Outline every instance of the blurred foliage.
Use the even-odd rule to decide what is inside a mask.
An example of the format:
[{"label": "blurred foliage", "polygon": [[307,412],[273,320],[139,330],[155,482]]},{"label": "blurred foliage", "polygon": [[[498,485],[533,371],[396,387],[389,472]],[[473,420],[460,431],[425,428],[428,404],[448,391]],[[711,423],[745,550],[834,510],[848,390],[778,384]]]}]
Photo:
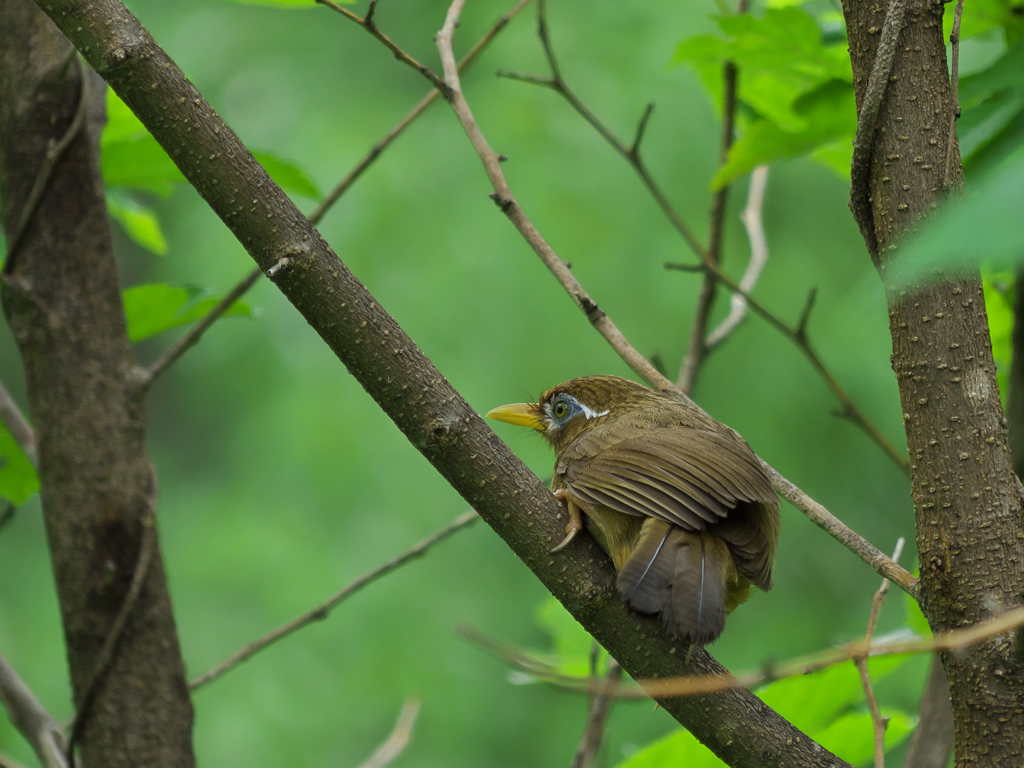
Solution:
[{"label": "blurred foliage", "polygon": [[[174,328],[193,323],[205,317],[223,297],[207,294],[206,290],[192,286],[180,287],[163,284],[149,284],[131,287],[123,292],[123,302],[129,340],[137,343]],[[236,301],[223,313],[222,317],[252,316],[252,311],[244,302]]]},{"label": "blurred foliage", "polygon": [[[254,322],[217,324],[151,390],[149,450],[160,477],[159,531],[186,662],[193,676],[446,523],[465,504],[424,462],[271,284],[263,280],[246,297]],[[726,217],[724,265],[739,275],[748,249],[738,215],[746,191],[742,167],[774,159],[763,217],[772,255],[754,295],[792,323],[810,287],[820,294],[807,331],[832,372],[895,445],[904,444],[883,292],[849,212],[847,182],[799,153],[844,173],[853,129],[842,33],[831,7],[775,0],[746,19],[708,18],[716,8],[706,0],[617,5],[561,0],[548,8],[552,39],[566,76],[584,101],[620,135],[629,135],[647,102],[659,104],[645,137],[644,157],[682,216],[703,239],[719,140],[717,67],[725,56],[741,59],[741,136],[729,161],[736,180]],[[386,736],[405,697],[416,694],[424,703],[412,743],[396,765],[506,768],[569,763],[587,717],[585,701],[537,685],[508,687],[502,665],[458,640],[453,629],[464,621],[520,647],[541,647],[548,637],[533,618],[546,592],[494,534],[478,525],[347,601],[327,619],[276,645],[196,694],[196,748],[204,765],[359,763]],[[487,198],[488,183],[456,120],[439,101],[391,147],[319,224],[338,254],[478,410],[534,396],[559,381],[590,373],[630,375]],[[430,88],[361,29],[323,7],[291,12],[254,3],[132,0],[131,8],[245,143],[288,159],[270,173],[308,211]],[[463,79],[467,98],[529,216],[637,348],[678,367],[701,277],[662,269],[691,255],[627,166],[555,93],[492,77],[496,69],[546,72],[530,8],[508,26]],[[694,393],[703,408],[740,431],[759,454],[883,550],[914,529],[906,477],[854,427],[833,417],[834,401],[797,349],[753,316],[707,362]],[[112,97],[102,149],[122,283],[155,291],[137,306],[163,315],[150,329],[198,316],[188,285],[222,296],[252,269],[251,260],[123,105]],[[748,668],[820,649],[862,634],[877,576],[798,513],[785,506],[774,589],[737,610],[713,652],[729,668]],[[71,713],[61,628],[36,496],[0,533],[0,648],[58,719]],[[1021,131],[1018,72],[1007,66],[1021,23],[1005,0],[987,0],[964,11],[965,73],[964,126],[987,131],[967,169],[996,180]],[[439,69],[433,40],[448,3],[411,0],[376,9],[379,26],[418,59]],[[677,730],[674,721],[648,704],[620,703],[613,712],[605,748],[610,765]],[[1017,215],[986,218],[994,197],[962,217],[951,212],[944,237],[972,243],[974,255],[1013,253]],[[878,695],[896,712],[913,712],[927,672],[927,659],[914,657],[878,681]],[[468,4],[455,41],[461,54],[513,3]],[[548,477],[553,458],[533,432],[500,425],[500,433],[537,474]],[[27,403],[17,349],[6,333],[0,339],[0,378]],[[32,767],[38,763],[5,718],[0,718],[0,751]],[[860,749],[871,742],[859,703],[850,701],[832,725],[858,729]],[[136,355],[146,365],[174,341],[170,333],[137,343]],[[7,436],[0,435],[0,481],[23,460]],[[904,607],[891,599],[880,617],[880,633],[904,625]],[[780,88],[778,105],[759,98],[753,83]],[[34,487],[0,489],[19,504]],[[557,610],[543,608],[547,631],[559,623]],[[793,71],[796,50],[809,61],[807,72]],[[666,67],[680,49],[690,66]],[[728,311],[720,299],[711,323]]]}]

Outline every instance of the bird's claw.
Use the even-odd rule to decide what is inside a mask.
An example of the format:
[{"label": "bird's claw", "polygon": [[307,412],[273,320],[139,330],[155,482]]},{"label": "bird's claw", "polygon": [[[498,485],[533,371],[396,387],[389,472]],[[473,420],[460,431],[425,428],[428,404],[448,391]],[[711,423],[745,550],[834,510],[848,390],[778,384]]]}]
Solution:
[{"label": "bird's claw", "polygon": [[575,537],[577,533],[583,529],[583,526],[579,508],[572,500],[568,498],[563,490],[559,489],[554,494],[559,500],[566,505],[569,515],[569,522],[566,527],[566,536],[561,542],[549,551],[552,553],[559,551],[566,547]]}]

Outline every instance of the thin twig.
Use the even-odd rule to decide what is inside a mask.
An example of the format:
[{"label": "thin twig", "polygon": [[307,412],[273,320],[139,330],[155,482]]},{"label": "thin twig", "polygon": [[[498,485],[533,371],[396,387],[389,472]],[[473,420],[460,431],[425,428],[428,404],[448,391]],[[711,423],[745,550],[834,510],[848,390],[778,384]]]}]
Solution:
[{"label": "thin twig", "polygon": [[2,272],[5,276],[13,274],[19,246],[31,220],[42,198],[53,170],[63,153],[79,133],[84,124],[90,98],[90,89],[88,72],[84,63],[77,53],[73,53],[81,79],[78,105],[71,123],[58,142],[48,148],[35,177],[32,188],[23,207],[17,223],[7,245],[7,253]]},{"label": "thin twig", "polygon": [[362,588],[413,559],[426,553],[431,547],[474,522],[478,517],[475,511],[469,509],[446,526],[399,555],[353,581],[317,607],[254,641],[211,669],[191,681],[188,688],[193,691],[222,675],[239,664],[278,640],[315,621],[324,619],[334,607]]},{"label": "thin twig", "polygon": [[464,0],[457,0],[449,9],[444,26],[436,38],[444,68],[445,77],[452,92],[450,102],[481,161],[494,189],[491,197],[549,269],[589,320],[638,375],[662,390],[674,390],[673,383],[659,373],[649,361],[630,346],[623,335],[591,298],[530,221],[514,197],[501,169],[499,156],[491,149],[479,128],[462,94],[459,77],[452,49],[452,33]]},{"label": "thin twig", "polygon": [[37,464],[37,448],[34,430],[28,422],[22,411],[5,386],[0,380],[0,420],[15,439],[33,464]]},{"label": "thin twig", "polygon": [[[566,265],[557,255],[532,224],[516,200],[501,169],[498,156],[490,147],[478,126],[462,93],[452,50],[452,35],[464,0],[455,0],[449,9],[444,26],[436,38],[446,77],[452,91],[451,105],[478,155],[494,189],[492,197],[531,247],[598,331],[626,363],[642,378],[657,389],[677,394],[695,408],[700,408],[632,347],[608,316],[594,302]],[[902,588],[913,594],[916,579],[815,502],[773,469],[769,471],[778,490],[801,510],[879,572],[889,577]]]},{"label": "thin twig", "polygon": [[418,700],[410,698],[404,702],[393,730],[387,738],[367,760],[360,764],[359,768],[384,768],[400,755],[410,742],[412,734],[421,706]]},{"label": "thin twig", "polygon": [[0,754],[0,768],[27,768],[23,764],[16,761],[12,758],[4,754]]},{"label": "thin twig", "polygon": [[622,677],[622,668],[614,659],[610,659],[603,685],[590,702],[585,730],[571,764],[571,768],[589,768],[597,755],[604,736],[606,722],[615,698],[614,693]]},{"label": "thin twig", "polygon": [[[440,91],[435,87],[397,124],[380,140],[365,155],[334,188],[308,217],[309,221],[315,225],[321,220],[324,215],[388,146],[410,124],[440,95]],[[481,38],[459,62],[458,66],[460,73],[469,68],[489,44],[503,29],[531,0],[519,0],[513,8],[499,18],[486,34]]]},{"label": "thin twig", "polygon": [[[750,246],[750,259],[739,285],[743,292],[748,293],[753,290],[768,259],[769,251],[763,225],[762,211],[769,170],[768,165],[760,165],[752,172],[748,192],[747,204],[740,216],[745,228]],[[732,293],[729,314],[705,340],[705,345],[709,350],[713,349],[740,325],[746,315],[747,301],[742,293]]]},{"label": "thin twig", "polygon": [[[751,688],[791,677],[809,674],[864,656],[872,658],[897,655],[905,655],[944,650],[960,653],[984,640],[1007,633],[1024,624],[1024,607],[1018,607],[988,621],[964,628],[936,634],[932,637],[907,640],[882,639],[866,643],[860,639],[818,653],[801,656],[785,662],[766,664],[762,669],[734,675],[730,673],[638,680],[633,683],[622,683],[608,695],[617,699],[658,698],[707,694],[737,688]],[[466,639],[503,661],[514,666],[540,681],[570,692],[593,696],[604,683],[589,677],[576,677],[561,674],[553,667],[516,648],[489,637],[470,627],[463,626],[457,630]]]},{"label": "thin twig", "polygon": [[22,734],[32,747],[43,768],[67,768],[68,764],[65,758],[65,736],[62,727],[42,705],[28,687],[17,674],[2,654],[0,654],[0,698],[6,709],[12,724]]},{"label": "thin twig", "polygon": [[186,334],[167,350],[146,371],[145,385],[148,386],[190,348],[198,343],[204,333],[226,312],[232,307],[235,303],[255,282],[264,273],[257,267],[230,291],[207,315],[192,326]]},{"label": "thin twig", "polygon": [[81,694],[76,713],[69,731],[69,737],[65,753],[67,765],[74,765],[74,747],[79,740],[99,690],[116,657],[116,653],[127,622],[142,590],[156,549],[155,508],[155,477],[154,488],[147,512],[142,521],[142,533],[139,553],[128,592],[97,656],[93,671]]},{"label": "thin twig", "polygon": [[881,31],[879,43],[858,118],[854,142],[851,169],[851,193],[849,205],[860,230],[874,264],[879,267],[878,246],[870,200],[870,164],[878,115],[892,69],[899,34],[902,29],[910,0],[894,0],[889,6]]},{"label": "thin twig", "polygon": [[[858,670],[874,728],[874,754],[875,768],[884,768],[884,737],[890,719],[881,716],[871,682],[866,655],[853,658],[854,663]],[[882,604],[889,589],[890,581],[884,577],[881,584],[873,597],[863,645],[870,646]],[[899,537],[891,560],[898,563],[906,539]]]},{"label": "thin twig", "polygon": [[316,0],[317,3],[328,7],[364,28],[373,36],[381,42],[394,54],[395,58],[409,66],[431,81],[447,100],[449,96],[447,87],[444,81],[435,74],[430,68],[416,60],[403,50],[381,31],[371,17],[376,3],[371,5],[366,17],[362,18],[341,6],[331,0]]},{"label": "thin twig", "polygon": [[958,74],[959,58],[960,27],[964,0],[958,0],[955,8],[953,25],[950,36],[951,48],[951,100],[953,108],[951,112],[947,143],[947,153],[944,176],[943,189],[949,190],[951,182],[951,173],[956,135],[956,122],[961,113],[959,101],[959,78]]},{"label": "thin twig", "polygon": [[[537,78],[527,75],[499,72],[497,75],[545,86],[557,91],[607,142],[629,162],[661,209],[695,254],[703,258],[704,250],[696,237],[675,210],[653,178],[641,159],[639,142],[635,140],[631,148],[625,145],[590,111],[568,86],[562,77],[547,32],[544,4],[538,1],[538,28],[545,54],[552,72],[552,78]],[[638,124],[637,137],[641,138],[652,108],[649,104]]]},{"label": "thin twig", "polygon": [[[705,339],[710,315],[714,304],[718,284],[714,275],[706,270],[699,290],[690,330],[689,339],[676,382],[679,389],[687,393],[691,391],[703,362],[709,350]],[[726,61],[722,68],[723,113],[719,151],[718,168],[725,166],[733,142],[738,76],[738,71],[734,61]],[[709,235],[708,246],[702,258],[706,264],[721,266],[725,216],[730,184],[725,184],[714,194],[709,216]],[[748,0],[739,0],[737,14],[742,15],[746,10]]]}]

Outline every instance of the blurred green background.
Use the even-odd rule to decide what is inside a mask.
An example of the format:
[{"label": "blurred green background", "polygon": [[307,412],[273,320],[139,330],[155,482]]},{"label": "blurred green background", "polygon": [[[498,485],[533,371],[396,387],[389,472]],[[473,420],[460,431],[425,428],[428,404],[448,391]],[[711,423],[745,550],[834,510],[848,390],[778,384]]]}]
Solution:
[{"label": "blurred green background", "polygon": [[[246,298],[256,316],[219,322],[151,391],[149,447],[160,477],[159,529],[187,667],[192,677],[453,519],[467,507],[412,448],[272,285],[261,280]],[[587,717],[585,700],[538,685],[512,685],[506,667],[456,636],[461,622],[518,647],[546,649],[551,643],[535,619],[546,592],[486,524],[479,523],[341,605],[329,618],[274,646],[196,694],[196,749],[202,766],[359,764],[387,734],[406,696],[423,701],[413,741],[396,766],[567,766]],[[536,395],[561,380],[599,372],[631,376],[489,199],[487,177],[452,113],[438,102],[370,169],[319,226],[342,259],[478,411]],[[674,376],[685,345],[700,276],[664,270],[663,263],[695,260],[625,162],[552,91],[494,77],[499,68],[546,74],[531,5],[506,29],[463,80],[467,97],[523,208],[595,299],[643,354],[659,353]],[[135,0],[129,6],[246,143],[293,160],[326,191],[427,92],[426,83],[362,30],[326,8],[287,10],[210,0]],[[794,345],[753,316],[705,364],[693,396],[711,414],[739,430],[759,455],[883,550],[908,537],[904,566],[913,567],[913,518],[906,477],[855,427],[833,415],[837,403]],[[552,36],[566,77],[584,101],[627,143],[647,102],[657,104],[644,145],[645,160],[682,215],[703,241],[719,139],[716,113],[693,70],[668,64],[680,39],[713,30],[713,3],[694,0],[617,4],[559,0],[548,9]],[[773,164],[763,213],[771,257],[754,295],[788,322],[795,324],[809,289],[819,289],[809,337],[836,378],[896,446],[904,444],[882,290],[847,207],[848,182],[808,159]],[[745,669],[821,649],[862,635],[878,576],[793,509],[785,505],[774,589],[736,612],[712,652],[729,668]],[[0,648],[58,719],[72,715],[62,637],[37,497],[0,534]],[[144,198],[156,210],[170,249],[158,258],[116,231],[123,285],[164,282],[225,292],[253,268],[251,260],[193,190],[180,184],[168,199]],[[431,0],[382,3],[375,20],[415,57],[439,69],[433,41],[448,4]],[[605,760],[609,766],[677,726],[648,703],[621,703],[613,710]],[[918,658],[884,680],[880,695],[890,704],[914,712],[928,661]],[[730,195],[725,241],[725,267],[739,276],[749,249],[738,215],[745,198],[745,178]],[[498,424],[499,435],[542,477],[549,476],[553,457],[536,434]],[[457,35],[457,52],[464,51],[512,4],[469,2]],[[0,376],[24,404],[19,357],[7,328],[0,332]],[[0,718],[0,750],[31,766],[38,763],[6,718]],[[904,624],[904,602],[895,594],[882,611],[879,633]],[[138,345],[138,358],[148,364],[181,333],[177,330]],[[306,212],[316,201],[296,198]]]}]

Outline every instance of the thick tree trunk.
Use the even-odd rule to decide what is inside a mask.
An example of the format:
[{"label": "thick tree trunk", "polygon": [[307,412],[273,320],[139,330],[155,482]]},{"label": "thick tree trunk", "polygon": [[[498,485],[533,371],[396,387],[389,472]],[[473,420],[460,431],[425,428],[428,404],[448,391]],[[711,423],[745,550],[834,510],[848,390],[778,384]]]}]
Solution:
[{"label": "thick tree trunk", "polygon": [[[869,186],[870,214],[866,237],[873,233],[878,245],[877,265],[887,292],[893,348],[892,364],[899,386],[912,469],[912,486],[921,577],[918,597],[933,630],[949,630],[982,621],[1018,604],[1024,582],[1021,559],[1022,525],[1022,490],[1013,470],[995,373],[983,296],[977,269],[917,275],[900,272],[899,238],[931,211],[942,192],[952,108],[942,29],[942,4],[911,0],[899,37],[871,145]],[[975,646],[966,654],[942,654],[950,689],[955,725],[955,752],[958,766],[1021,765],[1024,758],[1024,673],[1013,637],[1003,635]],[[863,0],[844,0],[859,113],[863,104],[889,3]],[[955,145],[952,177],[956,187],[963,175]]]},{"label": "thick tree trunk", "polygon": [[[80,745],[88,766],[190,766],[192,711],[162,564],[154,542],[155,476],[145,450],[146,411],[126,333],[99,164],[98,141],[103,122],[104,83],[78,61],[66,39],[36,6],[26,0],[0,0],[0,194],[9,248],[2,302],[22,355],[37,438],[42,503],[65,634],[75,702],[84,714]],[[54,147],[72,124],[82,96],[88,108],[80,130],[57,161],[38,206],[20,240],[15,231],[49,147]],[[150,554],[139,592],[102,680],[85,702],[103,645],[125,603],[143,550]]]}]

